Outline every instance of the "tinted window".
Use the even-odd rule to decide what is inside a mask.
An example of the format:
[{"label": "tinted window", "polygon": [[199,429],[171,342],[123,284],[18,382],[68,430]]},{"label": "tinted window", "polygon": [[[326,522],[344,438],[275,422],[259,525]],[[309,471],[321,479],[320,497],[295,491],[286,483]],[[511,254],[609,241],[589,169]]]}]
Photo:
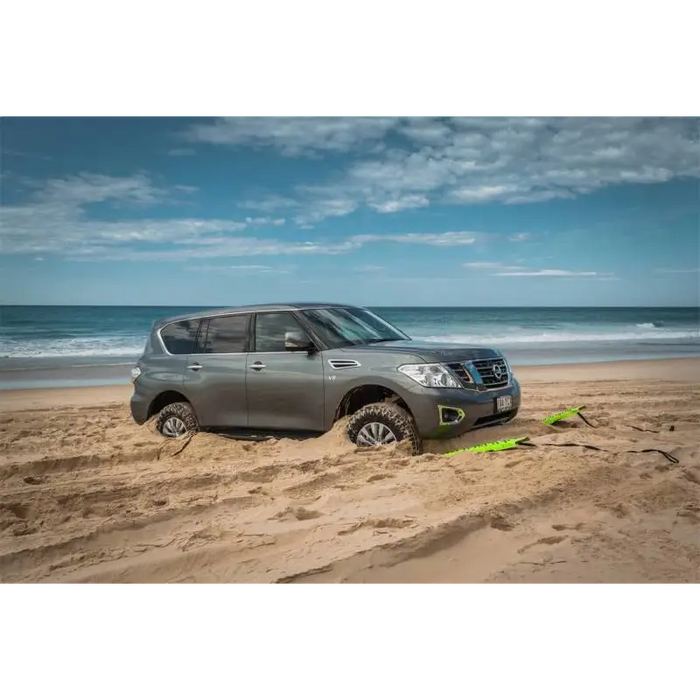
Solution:
[{"label": "tinted window", "polygon": [[285,351],[285,332],[304,332],[300,324],[290,312],[278,312],[274,313],[258,314],[256,319],[255,332],[255,350],[258,352],[278,352]]},{"label": "tinted window", "polygon": [[187,320],[169,324],[162,329],[160,333],[166,348],[171,354],[188,354],[193,353],[199,325],[199,318],[192,320]]},{"label": "tinted window", "polygon": [[240,314],[232,316],[216,317],[209,319],[206,336],[198,346],[197,353],[238,353],[245,352],[247,348],[247,330],[249,315]]},{"label": "tinted window", "polygon": [[406,340],[407,336],[380,317],[366,309],[358,308],[340,308],[331,308],[312,309],[301,312],[314,328],[314,331],[326,341],[330,347],[339,347],[395,340]]}]

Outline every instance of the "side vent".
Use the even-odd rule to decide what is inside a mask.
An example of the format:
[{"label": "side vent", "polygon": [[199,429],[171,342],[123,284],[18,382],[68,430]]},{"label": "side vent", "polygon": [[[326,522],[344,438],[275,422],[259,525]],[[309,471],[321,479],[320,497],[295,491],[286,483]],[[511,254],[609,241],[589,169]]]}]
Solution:
[{"label": "side vent", "polygon": [[335,370],[347,369],[361,367],[360,363],[355,360],[347,359],[329,359],[328,364]]}]

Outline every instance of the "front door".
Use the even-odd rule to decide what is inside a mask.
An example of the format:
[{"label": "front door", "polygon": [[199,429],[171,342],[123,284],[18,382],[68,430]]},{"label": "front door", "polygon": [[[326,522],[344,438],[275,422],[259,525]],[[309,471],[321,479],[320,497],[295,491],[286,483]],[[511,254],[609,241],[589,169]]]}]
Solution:
[{"label": "front door", "polygon": [[324,431],[324,384],[323,361],[320,353],[310,354],[306,351],[285,351],[285,332],[304,332],[299,322],[291,312],[268,312],[255,314],[253,345],[247,357],[246,381],[248,402],[248,428],[261,430]]},{"label": "front door", "polygon": [[184,382],[185,393],[192,404],[201,426],[211,428],[243,428],[247,427],[246,368],[250,319],[250,314],[236,314],[225,316],[216,316],[203,320],[195,352],[189,355]]}]

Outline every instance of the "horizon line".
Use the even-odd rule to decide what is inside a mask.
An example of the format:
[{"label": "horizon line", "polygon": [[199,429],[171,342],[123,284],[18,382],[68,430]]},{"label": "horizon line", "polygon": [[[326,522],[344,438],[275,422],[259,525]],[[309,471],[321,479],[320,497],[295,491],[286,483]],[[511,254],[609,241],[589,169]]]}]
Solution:
[{"label": "horizon line", "polygon": [[[566,309],[577,308],[600,309],[696,309],[700,310],[700,304],[696,305],[587,305],[582,304],[572,305],[464,305],[384,304],[351,304],[344,302],[350,306],[361,306],[379,308],[410,308],[443,309],[449,308],[460,309]],[[16,307],[31,308],[52,307],[59,308],[63,307],[84,308],[191,308],[195,309],[210,308],[235,308],[239,306],[251,306],[247,303],[235,305],[228,304],[72,304],[45,303],[44,304],[8,303],[0,302],[0,307]],[[305,302],[331,305],[335,302]],[[254,302],[259,303],[301,303],[299,302]]]}]

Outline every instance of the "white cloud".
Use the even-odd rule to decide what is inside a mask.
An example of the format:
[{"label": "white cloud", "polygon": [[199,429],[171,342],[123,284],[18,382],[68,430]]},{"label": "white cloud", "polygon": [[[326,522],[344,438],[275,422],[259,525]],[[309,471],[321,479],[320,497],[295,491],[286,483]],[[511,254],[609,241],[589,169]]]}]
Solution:
[{"label": "white cloud", "polygon": [[510,236],[509,239],[512,242],[522,242],[527,240],[531,238],[531,234],[527,233],[518,233]]},{"label": "white cloud", "polygon": [[544,269],[540,270],[529,270],[507,271],[498,271],[495,276],[508,276],[531,277],[596,277],[602,273],[592,271],[579,271],[556,269]]},{"label": "white cloud", "polygon": [[430,119],[422,119],[418,118],[408,120],[408,124],[399,128],[399,132],[414,143],[435,146],[448,143],[452,132],[450,126],[446,123]]},{"label": "white cloud", "polygon": [[198,246],[209,245],[223,235],[239,233],[247,229],[278,226],[284,224],[284,219],[250,218],[243,220],[182,218],[176,219],[101,220],[89,217],[86,207],[97,204],[112,203],[121,206],[133,206],[144,207],[162,202],[170,196],[166,190],[154,186],[145,175],[118,178],[88,173],[62,179],[50,179],[26,204],[4,207],[0,211],[0,226],[3,254],[34,254],[47,253],[70,254],[77,257],[103,255],[117,247],[136,243],[145,245],[160,244]]},{"label": "white cloud", "polygon": [[81,173],[80,175],[48,180],[37,194],[36,199],[40,202],[61,203],[67,206],[79,206],[91,203],[115,201],[131,204],[153,204],[163,199],[166,194],[164,190],[153,185],[149,178],[142,174],[121,178],[91,173]]},{"label": "white cloud", "polygon": [[242,274],[246,275],[269,274],[280,274],[284,275],[292,273],[290,269],[276,267],[264,265],[198,265],[185,267],[187,271],[232,275],[233,276]]},{"label": "white cloud", "polygon": [[305,229],[313,228],[313,225],[331,217],[342,217],[355,211],[358,206],[357,201],[346,197],[336,196],[334,191],[321,188],[308,188],[309,191],[313,191],[315,198],[312,203],[305,201],[303,196],[298,199],[275,194],[270,194],[258,199],[243,200],[237,204],[241,208],[266,213],[270,213],[284,209],[297,225]]},{"label": "white cloud", "polygon": [[487,270],[506,271],[510,270],[514,271],[527,269],[520,266],[508,266],[498,262],[470,262],[463,264],[463,267],[470,269],[483,270]]},{"label": "white cloud", "polygon": [[75,260],[107,260],[154,261],[168,262],[185,260],[235,258],[257,256],[332,255],[346,252],[358,246],[343,242],[337,244],[321,242],[298,243],[275,239],[267,239],[252,237],[234,237],[223,236],[197,241],[185,241],[170,250],[161,248],[146,250],[129,247],[110,247],[106,246],[87,248],[70,257]]},{"label": "white cloud", "polygon": [[362,234],[353,236],[348,240],[352,243],[360,245],[371,242],[391,242],[428,245],[442,247],[449,247],[471,245],[477,241],[477,234],[470,232],[445,232],[443,233],[415,233],[393,234]]},{"label": "white cloud", "polygon": [[[432,233],[357,234],[338,240],[293,241],[251,234],[256,230],[279,227],[285,224],[285,218],[247,217],[241,220],[203,218],[103,220],[89,216],[88,206],[110,202],[120,205],[136,204],[140,207],[167,201],[170,191],[156,187],[144,174],[120,179],[90,173],[75,177],[49,180],[42,189],[38,188],[27,204],[2,208],[0,219],[4,254],[58,255],[75,260],[156,260],[169,261],[270,255],[338,255],[376,242],[451,247],[472,245],[481,234],[468,231],[453,231]],[[328,200],[329,210],[341,211],[347,204],[339,200]],[[227,268],[262,272],[263,267],[246,265]]]},{"label": "white cloud", "polygon": [[328,217],[337,217],[344,216],[353,212],[357,209],[357,203],[348,198],[331,198],[319,200],[314,204],[313,208],[305,213],[295,216],[294,220],[298,225],[306,226],[319,222]]},{"label": "white cloud", "polygon": [[429,206],[430,203],[428,198],[422,195],[405,195],[397,198],[384,201],[380,203],[370,203],[370,207],[382,213],[392,213],[408,209],[424,207]]},{"label": "white cloud", "polygon": [[369,264],[355,268],[355,272],[368,273],[383,271],[386,267],[378,265],[373,265]]},{"label": "white cloud", "polygon": [[271,194],[262,199],[256,200],[244,200],[238,204],[242,208],[265,212],[272,212],[279,209],[288,209],[298,206],[297,200],[275,194]]},{"label": "white cloud", "polygon": [[462,265],[467,269],[487,271],[491,276],[508,277],[581,277],[604,279],[608,280],[613,278],[612,274],[592,271],[583,271],[560,269],[538,269],[515,265],[508,265],[498,262],[469,262]]},{"label": "white cloud", "polygon": [[44,160],[48,161],[52,160],[51,156],[40,154],[27,152],[23,151],[19,151],[12,149],[2,148],[0,152],[4,155],[12,156],[22,158]]},{"label": "white cloud", "polygon": [[274,148],[286,156],[341,152],[351,153],[352,160],[337,178],[321,186],[297,184],[296,195],[286,204],[296,211],[300,223],[308,226],[329,217],[348,215],[365,205],[383,214],[443,203],[472,206],[493,203],[518,205],[577,197],[611,185],[665,182],[677,177],[700,177],[700,147],[697,119],[665,118],[508,118],[410,119],[277,118],[271,119],[233,119],[195,125],[186,137],[217,144]]},{"label": "white cloud", "polygon": [[513,194],[520,191],[518,187],[514,185],[477,185],[453,189],[451,194],[453,198],[460,202],[467,203],[478,203],[501,198],[507,195]]},{"label": "white cloud", "polygon": [[273,147],[286,156],[308,155],[318,151],[345,152],[380,141],[399,120],[392,118],[353,118],[349,119],[330,117],[246,117],[218,119],[212,122],[201,122],[193,125],[182,135],[186,140],[217,145],[234,146]]},{"label": "white cloud", "polygon": [[[183,239],[175,242],[182,247],[172,250],[137,250],[127,247],[118,248],[105,246],[93,247],[83,250],[82,254],[72,256],[77,259],[128,260],[151,260],[170,261],[200,258],[225,258],[253,256],[332,255],[343,254],[360,248],[371,243],[392,243],[425,245],[443,247],[452,247],[470,245],[476,240],[476,234],[465,232],[446,232],[441,233],[369,234],[359,234],[337,241],[311,240],[303,242],[232,236],[215,236]],[[240,268],[252,269],[249,265]]]}]

